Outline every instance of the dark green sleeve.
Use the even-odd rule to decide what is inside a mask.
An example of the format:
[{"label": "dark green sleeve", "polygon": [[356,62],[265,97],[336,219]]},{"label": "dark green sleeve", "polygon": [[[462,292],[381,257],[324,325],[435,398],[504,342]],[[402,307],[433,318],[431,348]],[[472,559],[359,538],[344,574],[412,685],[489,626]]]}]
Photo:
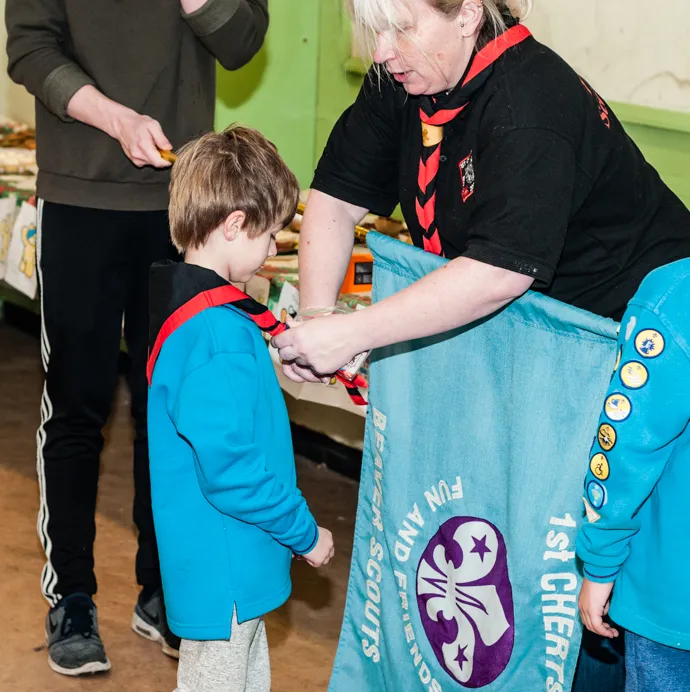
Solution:
[{"label": "dark green sleeve", "polygon": [[268,0],[209,0],[196,12],[189,14],[182,12],[182,16],[197,36],[226,70],[236,70],[249,62],[262,46],[269,22],[268,7]]},{"label": "dark green sleeve", "polygon": [[85,85],[94,85],[93,81],[65,52],[64,48],[69,38],[67,23],[62,2],[55,0],[7,0],[5,10],[7,34],[8,73],[12,80],[22,85],[51,111],[65,121],[71,120],[67,115],[67,105],[75,93]]}]

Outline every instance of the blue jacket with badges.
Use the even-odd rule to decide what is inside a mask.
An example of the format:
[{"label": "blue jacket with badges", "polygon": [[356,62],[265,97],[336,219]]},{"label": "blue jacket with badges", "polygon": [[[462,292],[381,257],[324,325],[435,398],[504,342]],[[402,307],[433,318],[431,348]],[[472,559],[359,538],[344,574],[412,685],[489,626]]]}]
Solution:
[{"label": "blue jacket with badges", "polygon": [[164,263],[151,268],[151,333],[154,349],[161,333],[166,336],[151,372],[148,416],[152,501],[168,621],[172,631],[182,638],[196,640],[229,639],[234,608],[240,623],[261,616],[283,604],[289,596],[292,555],[312,551],[318,536],[318,528],[297,486],[290,427],[285,404],[261,331],[247,315],[229,306],[208,307],[191,318],[185,308],[193,298],[228,283],[211,271],[188,264]]},{"label": "blue jacket with badges", "polygon": [[592,450],[585,486],[585,507],[588,521],[579,532],[577,547],[587,577],[594,582],[615,582],[610,611],[613,621],[636,634],[665,645],[690,651],[690,258],[656,269],[646,278],[629,304],[621,326],[618,358]]}]

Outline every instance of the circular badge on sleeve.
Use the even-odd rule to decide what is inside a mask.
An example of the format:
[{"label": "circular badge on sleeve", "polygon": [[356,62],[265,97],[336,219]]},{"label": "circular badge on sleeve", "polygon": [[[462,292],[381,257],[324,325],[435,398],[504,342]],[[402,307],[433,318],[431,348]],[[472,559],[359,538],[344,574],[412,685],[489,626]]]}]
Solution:
[{"label": "circular badge on sleeve", "polygon": [[607,496],[605,488],[597,481],[590,481],[587,485],[587,496],[592,507],[596,510],[602,509],[607,500]]},{"label": "circular badge on sleeve", "polygon": [[625,363],[621,368],[620,379],[625,387],[631,389],[641,389],[647,383],[649,376],[647,369],[642,363],[635,361]]},{"label": "circular badge on sleeve", "polygon": [[647,329],[639,332],[635,339],[635,347],[637,352],[644,358],[656,358],[665,350],[665,340],[663,336],[660,332],[653,330]]},{"label": "circular badge on sleeve", "polygon": [[596,478],[602,481],[606,481],[608,478],[610,473],[609,464],[607,458],[603,453],[598,453],[590,460],[590,470]]},{"label": "circular badge on sleeve", "polygon": [[599,428],[597,438],[602,449],[607,452],[612,450],[616,443],[617,439],[617,434],[614,428],[609,424],[603,423]]},{"label": "circular badge on sleeve", "polygon": [[632,406],[630,401],[624,394],[613,394],[606,399],[605,406],[605,412],[607,416],[611,421],[618,422],[624,421],[629,417],[632,410]]}]

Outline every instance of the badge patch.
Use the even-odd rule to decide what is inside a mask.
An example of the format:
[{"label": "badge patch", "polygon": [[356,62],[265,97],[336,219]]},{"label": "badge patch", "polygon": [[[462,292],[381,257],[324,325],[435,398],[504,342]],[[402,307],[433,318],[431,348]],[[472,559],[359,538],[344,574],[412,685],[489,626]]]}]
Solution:
[{"label": "badge patch", "polygon": [[665,350],[665,340],[662,334],[654,330],[641,330],[635,338],[635,348],[640,355],[645,358],[656,358]]},{"label": "badge patch", "polygon": [[607,496],[605,488],[597,481],[590,481],[587,485],[587,497],[594,510],[599,510],[606,504]]},{"label": "badge patch", "polygon": [[617,358],[614,367],[613,373],[615,374],[619,368],[622,356],[622,347],[621,347],[618,352]]},{"label": "badge patch", "polygon": [[625,387],[632,389],[640,389],[647,383],[649,375],[647,370],[643,364],[635,361],[631,361],[623,365],[621,369],[620,376],[621,380]]},{"label": "badge patch", "polygon": [[613,394],[607,398],[605,405],[605,412],[608,418],[615,422],[620,422],[626,420],[630,415],[632,407],[630,400],[625,396],[621,394]]},{"label": "badge patch", "polygon": [[475,187],[475,171],[472,151],[468,156],[459,163],[462,187],[462,201],[465,202],[473,195]]},{"label": "badge patch", "polygon": [[612,450],[616,443],[617,437],[616,431],[611,425],[604,423],[599,427],[597,439],[601,448],[608,452]]},{"label": "badge patch", "polygon": [[590,469],[593,475],[598,479],[605,482],[608,478],[610,473],[608,460],[604,454],[599,453],[592,458],[590,464]]}]

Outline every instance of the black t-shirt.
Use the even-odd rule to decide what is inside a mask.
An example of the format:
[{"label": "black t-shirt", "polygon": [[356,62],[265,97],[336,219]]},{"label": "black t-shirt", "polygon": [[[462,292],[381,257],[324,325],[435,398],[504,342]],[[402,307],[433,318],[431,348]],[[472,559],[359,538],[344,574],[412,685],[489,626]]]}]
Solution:
[{"label": "black t-shirt", "polygon": [[[627,304],[646,274],[659,266],[690,256],[690,213],[646,161],[605,102],[561,58],[531,37],[504,54],[494,65],[492,75],[464,112],[445,126],[436,189],[436,217],[444,253],[449,259],[464,256],[534,277],[534,290],[598,314],[620,320]],[[379,214],[389,215],[399,201],[415,244],[422,247],[422,233],[415,210],[419,164],[422,142],[419,101],[391,80],[368,75],[356,101],[337,121],[316,171],[312,188]]]}]

